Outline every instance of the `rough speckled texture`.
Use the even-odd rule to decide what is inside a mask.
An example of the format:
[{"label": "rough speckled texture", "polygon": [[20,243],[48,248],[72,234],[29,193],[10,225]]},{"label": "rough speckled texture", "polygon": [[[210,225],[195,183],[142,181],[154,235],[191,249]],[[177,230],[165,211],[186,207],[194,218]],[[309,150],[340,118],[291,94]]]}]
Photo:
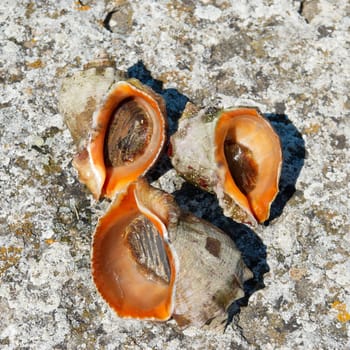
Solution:
[{"label": "rough speckled texture", "polygon": [[[0,187],[0,349],[219,349],[230,348],[253,349],[346,349],[350,347],[350,298],[349,155],[350,7],[348,0],[284,0],[224,1],[97,1],[36,1],[2,0],[0,4],[0,79],[2,84],[0,92]],[[245,256],[247,264],[255,272],[255,279],[246,285],[247,297],[231,309],[233,322],[224,335],[195,329],[179,331],[173,322],[157,324],[118,319],[97,294],[90,277],[90,252],[91,234],[98,218],[106,207],[106,202],[95,203],[86,189],[78,183],[71,162],[74,151],[71,138],[57,110],[57,97],[60,81],[68,73],[95,57],[101,48],[114,56],[119,68],[151,85],[166,98],[170,121],[170,133],[176,130],[177,119],[187,99],[206,106],[255,105],[269,117],[282,139],[284,158],[280,195],[272,208],[272,220],[254,232],[243,226],[236,225],[223,217],[214,198],[186,184],[173,171],[166,156],[149,175],[159,186],[174,193],[180,205],[211,221],[229,232]]]}]

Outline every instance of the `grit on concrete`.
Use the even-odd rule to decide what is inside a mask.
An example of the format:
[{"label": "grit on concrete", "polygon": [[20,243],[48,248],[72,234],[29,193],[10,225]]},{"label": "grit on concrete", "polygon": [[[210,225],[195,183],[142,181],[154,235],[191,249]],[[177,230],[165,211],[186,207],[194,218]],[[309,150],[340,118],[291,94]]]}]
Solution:
[{"label": "grit on concrete", "polygon": [[[348,0],[286,0],[118,1],[86,0],[36,1],[2,0],[0,4],[1,45],[0,62],[0,126],[1,144],[0,183],[1,187],[0,236],[0,349],[350,349],[350,317],[349,137],[350,83],[350,5]],[[176,131],[176,121],[187,99],[204,106],[257,106],[271,121],[282,138],[284,158],[280,194],[272,208],[272,220],[253,231],[223,218],[214,198],[184,183],[171,167],[165,156],[149,176],[162,188],[175,193],[179,204],[229,231],[256,277],[246,287],[247,297],[232,308],[233,321],[224,334],[190,328],[182,332],[173,321],[160,324],[119,319],[98,295],[90,277],[90,243],[96,222],[107,206],[106,201],[95,202],[87,190],[79,183],[71,162],[75,151],[69,132],[57,110],[57,100],[60,83],[64,77],[95,57],[102,49],[116,60],[117,67],[153,86],[165,96],[169,115],[170,132]]]}]

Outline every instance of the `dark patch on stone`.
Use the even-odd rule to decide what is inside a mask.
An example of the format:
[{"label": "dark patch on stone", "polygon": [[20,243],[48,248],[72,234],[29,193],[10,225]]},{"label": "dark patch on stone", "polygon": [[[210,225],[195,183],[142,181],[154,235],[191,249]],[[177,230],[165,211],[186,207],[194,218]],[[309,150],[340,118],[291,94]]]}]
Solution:
[{"label": "dark patch on stone", "polygon": [[0,109],[11,107],[11,103],[9,102],[3,102],[5,103],[0,103]]},{"label": "dark patch on stone", "polygon": [[211,65],[218,65],[222,64],[227,61],[236,56],[247,57],[252,50],[251,45],[251,38],[245,33],[241,31],[241,32],[231,36],[217,44],[212,46],[211,49],[210,59]]},{"label": "dark patch on stone", "polygon": [[258,95],[261,91],[265,91],[269,88],[270,84],[270,80],[271,78],[264,73],[263,73],[262,69],[255,74],[254,81],[255,84],[254,85],[252,88],[252,92]]},{"label": "dark patch on stone", "polygon": [[236,82],[234,79],[229,79],[227,78],[228,74],[232,74],[233,76],[233,72],[229,72],[229,73],[221,71],[219,71],[216,76],[215,79],[217,87],[217,92],[223,94],[236,96],[240,96],[248,92],[248,88],[245,86]]},{"label": "dark patch on stone", "polygon": [[44,145],[41,147],[40,147],[36,145],[32,145],[31,148],[36,151],[42,154],[49,154],[50,152],[49,148],[45,145]]},{"label": "dark patch on stone", "polygon": [[218,258],[220,257],[221,246],[221,242],[220,241],[216,239],[211,237],[207,237],[206,241],[206,245],[205,247],[208,252],[214,256]]},{"label": "dark patch on stone", "polygon": [[323,37],[328,37],[332,36],[333,30],[334,32],[334,27],[330,26],[321,25],[317,30],[319,34],[318,35],[318,39],[325,38]]},{"label": "dark patch on stone", "polygon": [[284,102],[277,102],[275,105],[276,114],[280,114],[278,115],[284,114],[286,110],[286,106],[285,106]]},{"label": "dark patch on stone", "polygon": [[296,316],[294,315],[285,323],[285,327],[284,327],[287,332],[292,332],[296,330],[301,328],[302,327],[298,322],[298,320]]},{"label": "dark patch on stone", "polygon": [[331,145],[336,148],[341,150],[347,148],[347,141],[345,135],[341,135],[331,134],[332,139],[331,140]]}]

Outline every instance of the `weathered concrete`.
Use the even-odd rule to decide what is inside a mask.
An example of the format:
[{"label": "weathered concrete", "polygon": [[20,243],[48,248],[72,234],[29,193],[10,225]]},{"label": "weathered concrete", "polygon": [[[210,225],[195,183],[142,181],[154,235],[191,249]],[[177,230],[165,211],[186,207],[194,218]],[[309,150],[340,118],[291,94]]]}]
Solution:
[{"label": "weathered concrete", "polygon": [[[34,1],[2,0],[0,4],[0,77],[2,84],[0,92],[1,159],[0,170],[0,349],[69,349],[350,349],[350,295],[349,158],[350,6],[348,0],[291,0],[183,1]],[[165,158],[149,175],[159,186],[175,194],[180,205],[222,227],[232,235],[255,274],[255,280],[247,286],[247,298],[224,335],[195,329],[180,331],[173,322],[158,324],[118,319],[97,294],[90,276],[90,251],[91,235],[98,218],[106,207],[106,202],[95,203],[86,189],[79,183],[71,162],[74,151],[71,138],[57,110],[57,97],[60,81],[68,73],[95,57],[102,48],[115,58],[119,68],[145,81],[163,94],[166,99],[170,120],[170,133],[176,129],[176,121],[188,98],[198,104],[225,107],[236,105],[257,105],[271,120],[282,139],[284,158],[280,195],[273,206],[271,221],[254,232],[223,218],[213,197],[182,183]]]}]

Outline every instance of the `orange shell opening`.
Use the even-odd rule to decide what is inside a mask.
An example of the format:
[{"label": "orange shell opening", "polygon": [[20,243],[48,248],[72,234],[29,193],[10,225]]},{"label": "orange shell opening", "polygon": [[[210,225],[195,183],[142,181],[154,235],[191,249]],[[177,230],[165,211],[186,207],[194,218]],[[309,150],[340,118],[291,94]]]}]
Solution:
[{"label": "orange shell opening", "polygon": [[[111,199],[117,193],[124,189],[132,182],[145,173],[154,163],[162,149],[165,142],[165,133],[166,123],[162,112],[156,100],[148,93],[128,82],[123,81],[115,84],[108,95],[101,108],[94,117],[94,133],[91,138],[88,148],[90,156],[90,160],[94,166],[95,176],[101,180],[101,186],[104,186],[100,190],[101,194]],[[118,167],[106,167],[104,160],[104,147],[105,137],[110,119],[120,103],[129,97],[138,98],[143,107],[148,110],[153,122],[153,131],[152,136],[146,151],[138,158],[134,162]],[[100,193],[95,193],[95,197],[99,197]]]},{"label": "orange shell opening", "polygon": [[[215,142],[218,145],[215,153],[218,165],[223,164],[225,168],[224,175],[224,191],[245,211],[252,214],[260,223],[265,221],[269,216],[271,204],[278,192],[278,185],[282,162],[282,155],[280,142],[279,138],[268,121],[259,114],[256,109],[248,108],[239,108],[222,112],[220,116],[216,127]],[[258,173],[255,188],[246,195],[237,186],[229,170],[224,151],[224,141],[229,137],[250,150],[258,167]]]},{"label": "orange shell opening", "polygon": [[120,317],[165,321],[172,315],[173,304],[175,275],[175,263],[169,245],[164,241],[171,271],[170,280],[168,285],[147,278],[141,273],[127,247],[124,229],[141,211],[155,225],[160,235],[164,240],[165,227],[156,216],[152,215],[147,208],[143,208],[137,204],[136,186],[133,182],[125,193],[121,194],[108,212],[100,219],[94,236],[92,262],[93,278],[97,288],[102,296]]}]

